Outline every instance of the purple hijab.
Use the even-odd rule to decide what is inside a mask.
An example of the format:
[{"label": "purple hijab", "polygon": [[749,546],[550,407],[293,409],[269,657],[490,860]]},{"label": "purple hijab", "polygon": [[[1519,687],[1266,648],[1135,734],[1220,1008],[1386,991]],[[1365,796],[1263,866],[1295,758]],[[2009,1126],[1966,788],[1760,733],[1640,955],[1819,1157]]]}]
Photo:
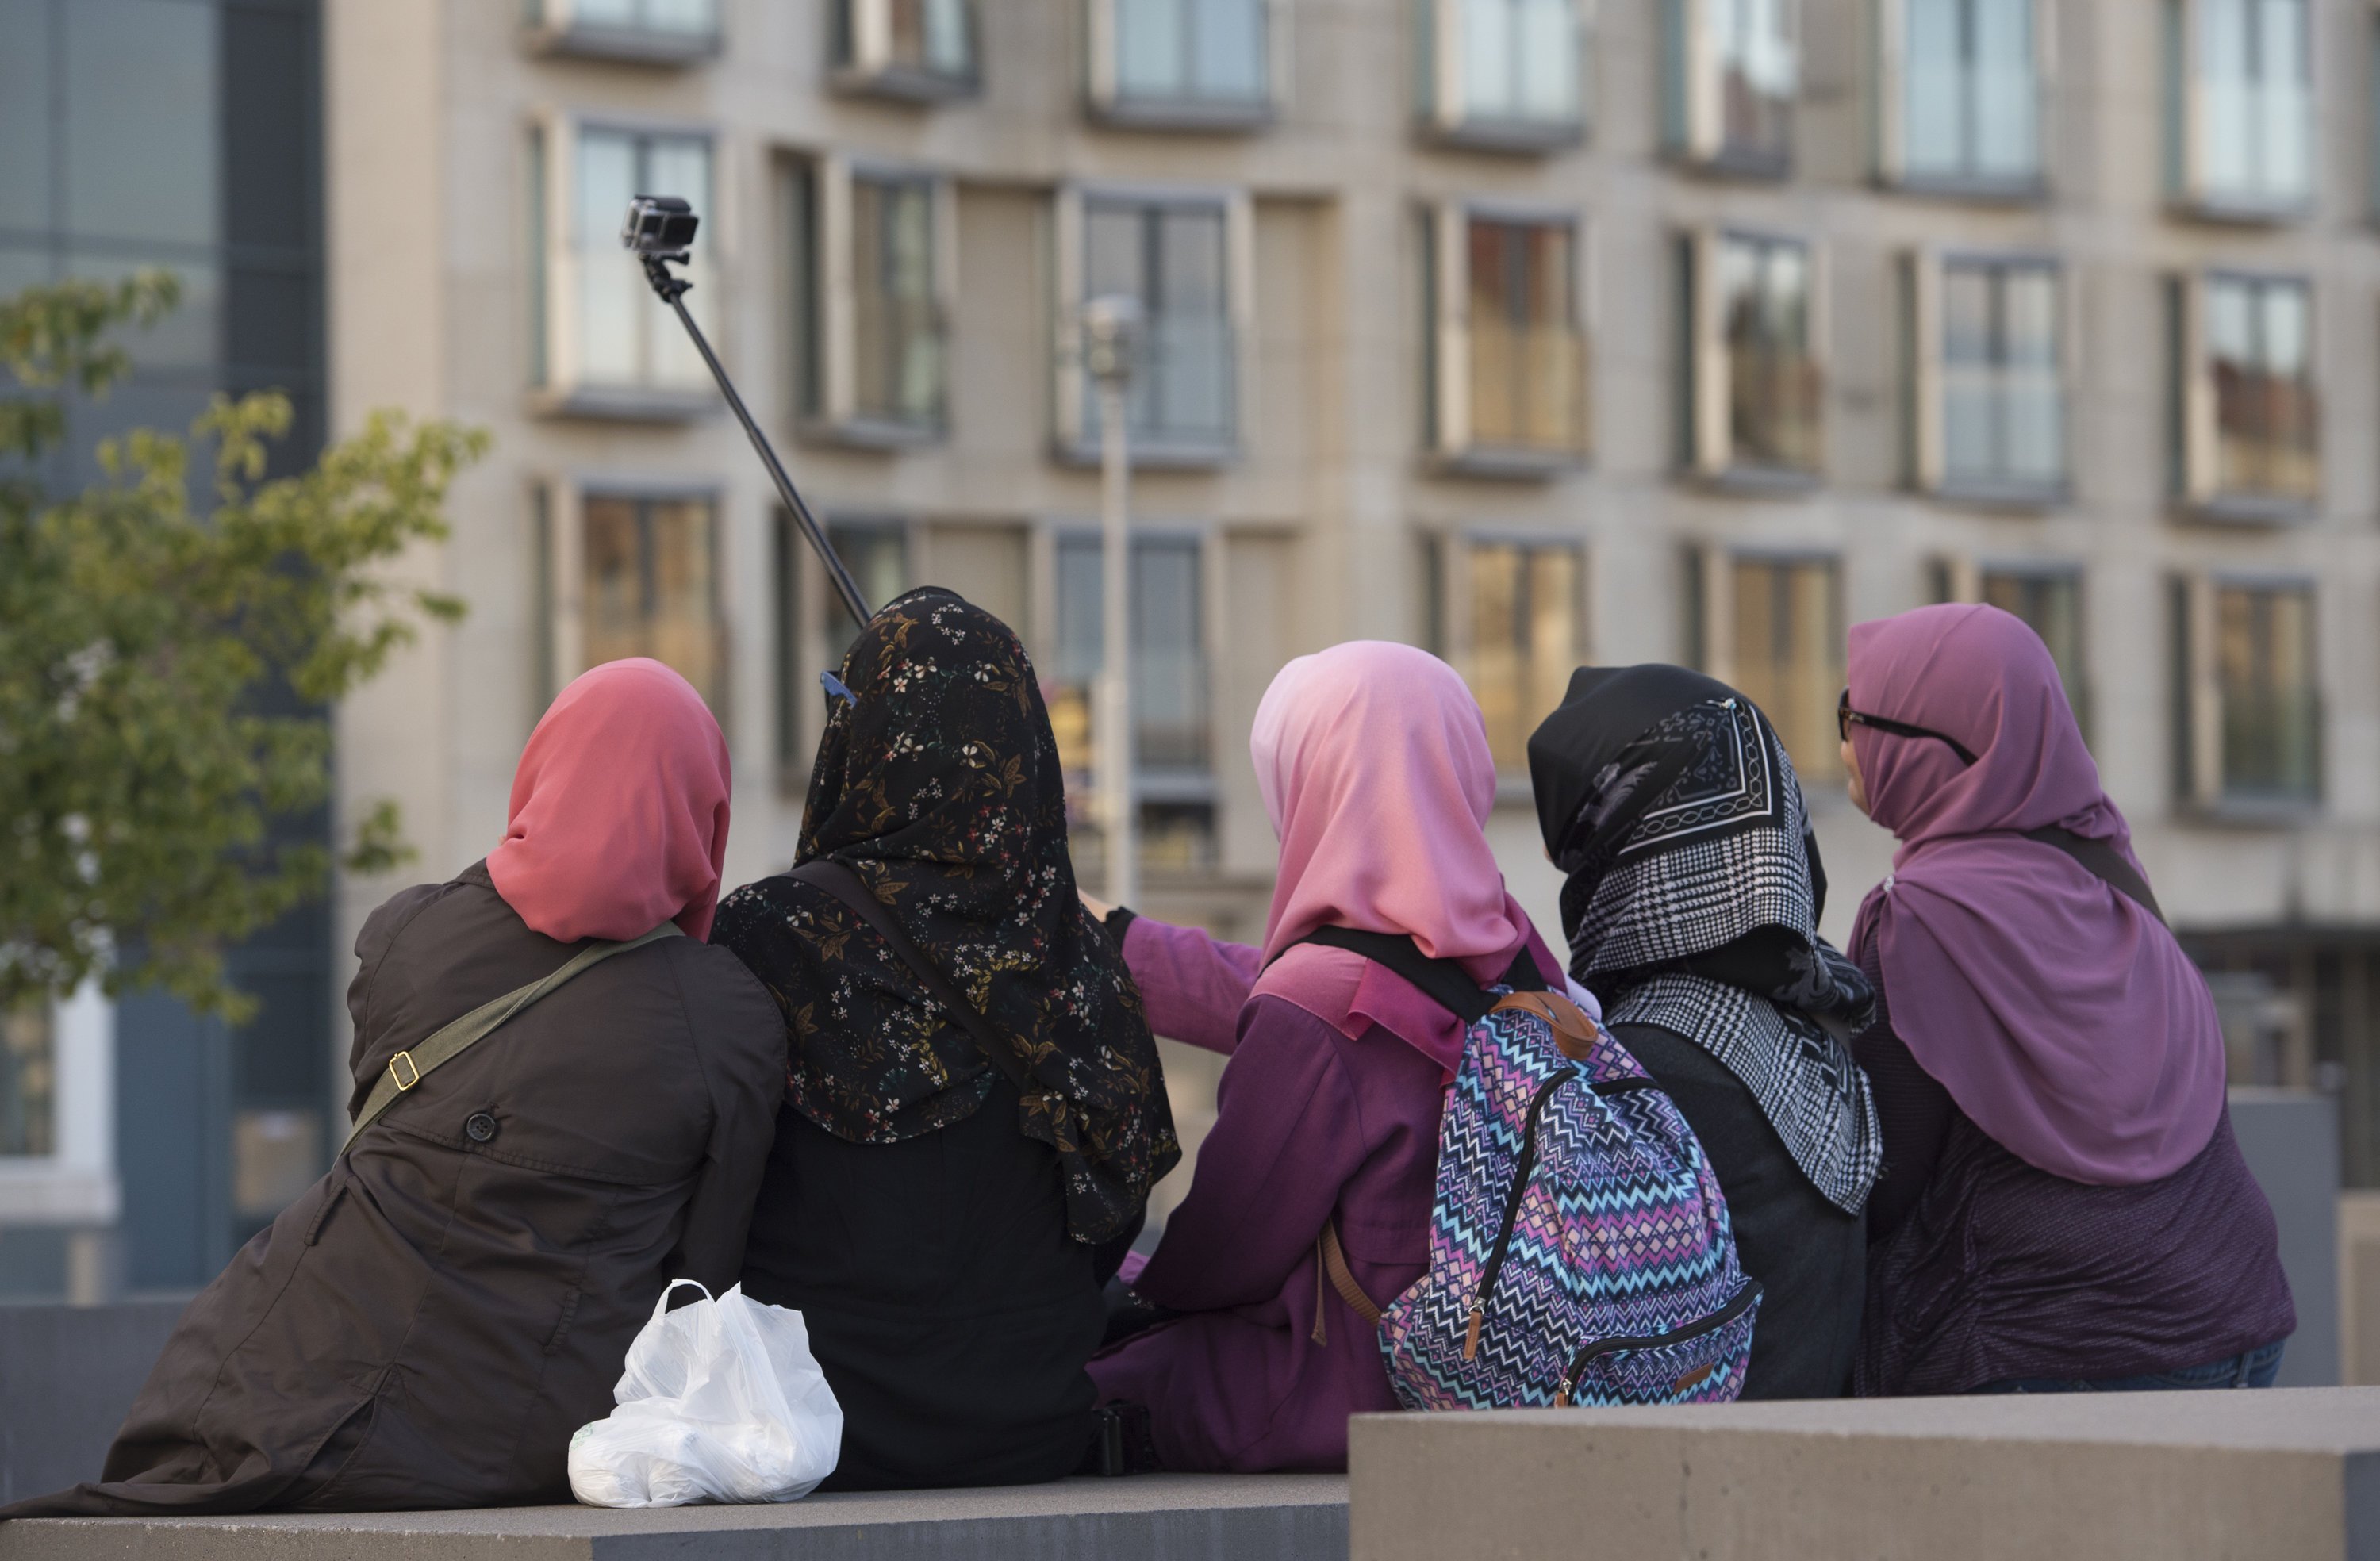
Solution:
[{"label": "purple hijab", "polygon": [[2155,917],[2056,848],[2021,836],[2050,824],[2111,845],[2136,866],[2125,821],[2103,789],[2046,646],[2019,618],[1987,605],[1952,604],[1916,610],[1851,629],[1848,671],[1851,708],[1952,736],[1978,756],[1970,767],[1944,741],[1851,727],[1872,817],[1900,840],[1892,876],[1864,902],[1852,937],[1854,951],[1877,950],[1894,1027],[1919,1062],[1986,1134],[2034,1167],[2071,1180],[2102,1185],[2145,1184],[2176,1171],[2207,1144],[2224,1107],[2225,1053],[2211,995],[2173,937]]}]

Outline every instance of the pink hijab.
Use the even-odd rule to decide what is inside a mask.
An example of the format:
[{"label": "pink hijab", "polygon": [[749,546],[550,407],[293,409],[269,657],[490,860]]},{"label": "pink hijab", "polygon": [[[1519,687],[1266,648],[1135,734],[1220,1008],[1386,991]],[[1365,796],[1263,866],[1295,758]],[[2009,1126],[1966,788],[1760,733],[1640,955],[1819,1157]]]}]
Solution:
[{"label": "pink hijab", "polygon": [[2207,1144],[2225,1105],[2225,1054],[2211,995],[2172,935],[2144,909],[2052,846],[2021,837],[2047,825],[2108,843],[2137,869],[2125,820],[2104,791],[2046,646],[2019,618],[1986,605],[1929,606],[1851,629],[1848,672],[1852,708],[1952,736],[1977,756],[1968,766],[1943,741],[1851,727],[1873,817],[1900,839],[1893,875],[1864,902],[1852,935],[1853,951],[1878,950],[1892,1024],[1919,1062],[1985,1132],[2031,1165],[2070,1180],[2107,1185],[2147,1183],[2175,1172]]},{"label": "pink hijab", "polygon": [[1359,640],[1291,661],[1273,680],[1253,721],[1251,752],[1259,788],[1281,847],[1264,946],[1269,965],[1254,990],[1281,997],[1354,1037],[1378,1023],[1452,1072],[1462,1051],[1462,1024],[1400,977],[1350,951],[1296,943],[1323,926],[1412,936],[1425,954],[1459,960],[1484,985],[1501,975],[1525,943],[1544,971],[1558,970],[1505,885],[1483,831],[1495,799],[1496,777],[1481,712],[1461,678],[1444,662],[1410,646]]},{"label": "pink hijab", "polygon": [[714,914],[729,827],[731,776],[728,750],[718,724],[698,694],[680,674],[657,660],[641,658],[610,661],[581,674],[562,692],[533,731],[516,772],[505,839],[486,859],[496,890],[532,929],[561,941],[632,938],[669,918],[697,939],[707,936]]}]

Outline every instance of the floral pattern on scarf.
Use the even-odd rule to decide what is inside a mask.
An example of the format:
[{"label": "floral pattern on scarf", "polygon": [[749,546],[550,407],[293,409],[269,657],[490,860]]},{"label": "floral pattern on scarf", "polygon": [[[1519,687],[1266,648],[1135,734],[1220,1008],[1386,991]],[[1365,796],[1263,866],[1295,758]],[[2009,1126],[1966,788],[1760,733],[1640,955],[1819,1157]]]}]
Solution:
[{"label": "floral pattern on scarf", "polygon": [[[849,650],[840,672],[854,699],[832,698],[811,782],[796,861],[831,857],[853,869],[1014,1050],[1028,1078],[1019,1129],[1057,1151],[1064,1169],[1070,1233],[1098,1242],[1127,1229],[1152,1186],[1180,1157],[1153,1037],[1119,950],[1081,905],[1070,860],[1062,768],[1038,682],[1022,645],[1006,624],[946,590],[909,592],[880,611]],[[965,1030],[948,1018],[897,954],[826,890],[779,875],[736,889],[722,905],[713,939],[741,957],[774,996],[788,1023],[790,1104],[823,1130],[851,1142],[892,1143],[963,1121],[982,1106],[999,1074]]]}]

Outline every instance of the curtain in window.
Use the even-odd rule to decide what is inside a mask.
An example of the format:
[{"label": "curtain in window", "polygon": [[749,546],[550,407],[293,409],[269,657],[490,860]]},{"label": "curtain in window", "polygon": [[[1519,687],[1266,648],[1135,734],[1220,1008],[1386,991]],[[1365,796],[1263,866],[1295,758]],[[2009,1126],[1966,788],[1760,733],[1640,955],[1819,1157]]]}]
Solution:
[{"label": "curtain in window", "polygon": [[2216,276],[2206,286],[2206,342],[2216,403],[2217,491],[2310,501],[2319,492],[2318,405],[2313,379],[2310,288],[2301,280]]}]

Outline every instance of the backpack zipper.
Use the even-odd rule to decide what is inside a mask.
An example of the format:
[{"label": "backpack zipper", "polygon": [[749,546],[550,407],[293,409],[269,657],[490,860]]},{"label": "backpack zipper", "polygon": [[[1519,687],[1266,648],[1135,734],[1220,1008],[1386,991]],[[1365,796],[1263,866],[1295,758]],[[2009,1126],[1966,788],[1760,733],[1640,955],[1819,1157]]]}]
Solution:
[{"label": "backpack zipper", "polygon": [[1484,1299],[1490,1293],[1505,1258],[1522,1201],[1535,1165],[1536,1139],[1542,1109],[1557,1088],[1584,1076],[1573,1067],[1548,1079],[1533,1098],[1525,1119],[1523,1143],[1495,1248],[1484,1271],[1470,1309],[1463,1358],[1468,1361],[1475,1358],[1484,1319]]},{"label": "backpack zipper", "polygon": [[[1578,1382],[1597,1356],[1619,1351],[1664,1346],[1689,1340],[1721,1329],[1738,1318],[1759,1300],[1763,1290],[1756,1282],[1746,1281],[1726,1305],[1708,1318],[1665,1334],[1650,1336],[1615,1337],[1589,1341],[1573,1358],[1558,1388],[1554,1407],[1569,1407]],[[1699,1375],[1707,1377],[1710,1368],[1705,1367]],[[1700,1380],[1693,1372],[1686,1375]]]}]

